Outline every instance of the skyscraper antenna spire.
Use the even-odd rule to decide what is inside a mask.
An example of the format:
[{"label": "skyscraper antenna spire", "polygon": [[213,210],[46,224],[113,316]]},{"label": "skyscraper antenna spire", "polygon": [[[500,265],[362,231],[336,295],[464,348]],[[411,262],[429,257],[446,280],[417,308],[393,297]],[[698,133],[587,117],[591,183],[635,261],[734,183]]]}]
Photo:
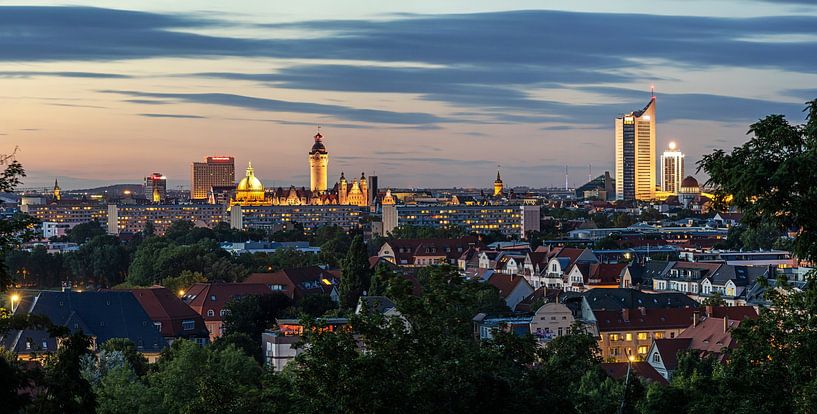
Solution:
[{"label": "skyscraper antenna spire", "polygon": [[565,165],[565,190],[568,190],[569,186],[568,181],[568,167],[569,166]]},{"label": "skyscraper antenna spire", "polygon": [[654,84],[651,84],[651,88],[650,86],[651,92],[651,98],[654,98],[655,97],[654,92]]}]

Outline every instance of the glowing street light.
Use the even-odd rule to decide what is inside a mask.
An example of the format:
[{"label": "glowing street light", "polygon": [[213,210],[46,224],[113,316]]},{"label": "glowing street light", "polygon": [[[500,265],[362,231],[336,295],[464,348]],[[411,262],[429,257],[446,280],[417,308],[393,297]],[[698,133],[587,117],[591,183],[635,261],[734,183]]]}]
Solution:
[{"label": "glowing street light", "polygon": [[11,305],[11,309],[12,313],[14,313],[16,309],[15,304],[16,301],[19,305],[20,297],[18,294],[15,293],[10,296]]},{"label": "glowing street light", "polygon": [[183,297],[185,293],[185,292],[183,289],[179,289],[178,291],[178,295],[179,297]]}]

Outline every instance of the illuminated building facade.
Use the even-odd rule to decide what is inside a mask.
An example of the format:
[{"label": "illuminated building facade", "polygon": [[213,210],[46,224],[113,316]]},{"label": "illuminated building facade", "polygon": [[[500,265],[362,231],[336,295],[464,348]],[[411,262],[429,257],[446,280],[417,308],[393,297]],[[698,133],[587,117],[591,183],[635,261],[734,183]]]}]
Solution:
[{"label": "illuminated building facade", "polygon": [[328,153],[322,141],[322,136],[319,131],[314,137],[314,143],[308,157],[310,168],[310,190],[314,192],[323,192],[327,191],[328,175],[328,164],[329,158]]},{"label": "illuminated building facade", "polygon": [[389,205],[383,204],[382,209],[383,233],[387,234],[399,226],[406,225],[438,228],[455,226],[461,227],[468,233],[487,233],[496,231],[509,236],[525,237],[527,231],[540,231],[540,207],[523,205],[485,205],[481,206],[471,205]]},{"label": "illuminated building facade", "polygon": [[211,156],[206,158],[204,162],[193,162],[191,169],[191,191],[190,196],[191,200],[207,200],[211,188],[215,186],[233,186],[235,183],[235,171],[234,158],[229,156]]},{"label": "illuminated building facade", "polygon": [[655,122],[655,99],[653,95],[650,101],[642,110],[619,116],[615,120],[615,170],[616,198],[620,200],[650,200],[655,198],[656,175],[655,170],[655,141],[656,137]]},{"label": "illuminated building facade", "polygon": [[105,204],[93,201],[72,201],[63,201],[47,204],[24,204],[20,206],[21,211],[30,215],[36,218],[42,222],[65,223],[83,223],[93,221],[97,221],[103,224],[107,219],[107,208]]},{"label": "illuminated building facade", "polygon": [[667,150],[662,153],[660,165],[661,179],[661,191],[669,193],[676,194],[680,191],[682,178],[685,177],[684,158],[684,154],[678,150],[674,142],[670,142]]},{"label": "illuminated building facade", "polygon": [[494,182],[493,187],[494,191],[493,194],[495,197],[504,195],[503,194],[504,184],[502,180],[501,179],[499,170],[497,170],[497,174],[496,179]]},{"label": "illuminated building facade", "polygon": [[145,198],[154,203],[161,203],[165,201],[167,197],[167,179],[163,174],[155,172],[145,178],[144,183]]},{"label": "illuminated building facade", "polygon": [[54,201],[61,201],[61,189],[58,183],[57,179],[55,179],[54,187],[52,191],[52,194]]},{"label": "illuminated building facade", "polygon": [[225,220],[225,209],[223,205],[200,204],[150,204],[146,205],[134,204],[109,204],[107,208],[107,228],[109,234],[132,233],[139,233],[144,231],[145,225],[149,222],[153,223],[156,235],[162,235],[174,221],[190,221],[201,227],[211,227]]},{"label": "illuminated building facade", "polygon": [[325,205],[281,205],[249,206],[233,205],[229,213],[229,221],[232,228],[239,229],[262,229],[273,230],[290,223],[302,224],[305,230],[310,231],[323,226],[337,226],[346,230],[356,229],[362,227],[361,220],[365,215],[365,210],[357,206]]}]

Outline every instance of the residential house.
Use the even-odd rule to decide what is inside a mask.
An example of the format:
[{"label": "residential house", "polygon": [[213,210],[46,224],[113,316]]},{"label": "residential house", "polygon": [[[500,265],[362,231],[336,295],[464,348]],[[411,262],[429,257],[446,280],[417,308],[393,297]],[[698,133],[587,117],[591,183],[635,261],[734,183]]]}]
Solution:
[{"label": "residential house", "polygon": [[[296,319],[278,319],[276,322],[276,328],[262,333],[262,347],[264,354],[265,364],[269,367],[276,371],[280,371],[298,355],[304,351],[304,348],[295,346],[300,342],[304,327],[300,320]],[[316,318],[316,325],[325,330],[330,331],[335,331],[341,329],[348,329],[350,321],[346,318]]]},{"label": "residential house", "polygon": [[481,340],[486,340],[493,339],[495,332],[499,330],[513,333],[518,336],[525,336],[530,334],[530,325],[532,320],[532,316],[496,317],[490,317],[483,313],[479,313],[473,319],[475,332],[475,337]]},{"label": "residential house", "polygon": [[596,263],[585,262],[581,263],[574,263],[568,272],[567,279],[569,283],[565,286],[565,290],[572,291],[582,291],[597,288],[618,288],[621,281],[627,269],[627,263],[621,263],[612,264],[604,263]]},{"label": "residential house", "polygon": [[487,283],[497,289],[500,295],[510,309],[514,310],[518,304],[534,292],[533,288],[524,277],[516,275],[500,273],[494,273],[487,279]]},{"label": "residential house", "polygon": [[668,381],[677,367],[677,356],[680,351],[691,350],[702,356],[712,356],[722,362],[724,355],[724,350],[732,348],[736,345],[731,333],[743,320],[756,318],[757,314],[753,307],[747,306],[737,306],[729,308],[729,312],[724,313],[722,317],[708,317],[707,313],[712,312],[711,306],[706,308],[708,312],[699,318],[694,314],[693,324],[682,332],[674,339],[668,339],[656,340],[650,348],[646,361],[656,369]]},{"label": "residential house", "polygon": [[[630,356],[638,360],[646,360],[648,354],[654,340],[663,339],[673,339],[677,337],[687,328],[692,325],[702,312],[702,308],[656,308],[650,309],[642,307],[633,309],[594,311],[599,338],[599,347],[601,351],[601,355],[605,360],[613,362],[626,362]],[[710,317],[727,317],[740,320],[755,312],[752,307],[706,307],[706,314]]]},{"label": "residential house", "polygon": [[456,239],[397,239],[386,242],[379,250],[378,255],[400,266],[421,267],[439,264],[450,264],[456,266],[461,255],[472,246],[482,245],[476,236],[466,236]]},{"label": "residential house", "polygon": [[542,282],[547,288],[553,288],[564,289],[567,285],[567,273],[572,265],[576,263],[599,263],[598,259],[588,247],[584,249],[564,247],[557,247],[548,252],[549,260],[546,268],[541,276],[543,277]]},{"label": "residential house", "polygon": [[530,323],[530,332],[541,342],[547,342],[557,337],[569,334],[575,321],[573,314],[569,308],[564,304],[553,302],[549,302],[539,307],[534,314]]},{"label": "residential house", "polygon": [[713,220],[717,223],[719,223],[728,227],[738,226],[742,220],[743,214],[734,212],[732,213],[718,213],[714,216]]},{"label": "residential house", "polygon": [[339,300],[338,288],[340,281],[336,273],[321,268],[317,266],[309,266],[296,268],[286,268],[274,273],[252,273],[243,282],[249,284],[262,284],[267,286],[271,292],[279,292],[287,296],[295,301],[299,301],[309,295],[327,295],[336,302]]},{"label": "residential house", "polygon": [[[95,352],[107,341],[114,338],[124,338],[133,341],[137,351],[141,353],[151,362],[155,362],[167,343],[141,305],[129,291],[74,292],[66,289],[66,291],[43,291],[33,297],[24,298],[14,311],[15,315],[26,314],[45,316],[54,324],[66,327],[72,332],[80,331],[91,338],[92,347]],[[55,352],[59,346],[58,339],[50,336],[47,331],[27,328],[23,330],[9,331],[2,338],[2,348],[15,353],[20,358],[25,360],[38,358],[44,353]]]},{"label": "residential house", "polygon": [[605,362],[601,364],[601,367],[608,376],[617,380],[624,381],[628,374],[633,377],[637,377],[642,380],[648,382],[653,382],[665,385],[669,383],[653,366],[646,362],[640,361],[633,362]]},{"label": "residential house", "polygon": [[142,307],[169,345],[176,339],[186,339],[204,345],[208,342],[209,334],[203,318],[184,302],[175,294],[168,289],[160,286],[154,286],[147,288],[131,289],[130,291]]},{"label": "residential house", "polygon": [[211,283],[197,283],[190,287],[181,299],[203,318],[209,334],[210,341],[214,341],[223,334],[223,320],[229,311],[226,306],[229,301],[252,295],[260,296],[274,293],[267,285],[258,283],[235,283],[213,282]]}]

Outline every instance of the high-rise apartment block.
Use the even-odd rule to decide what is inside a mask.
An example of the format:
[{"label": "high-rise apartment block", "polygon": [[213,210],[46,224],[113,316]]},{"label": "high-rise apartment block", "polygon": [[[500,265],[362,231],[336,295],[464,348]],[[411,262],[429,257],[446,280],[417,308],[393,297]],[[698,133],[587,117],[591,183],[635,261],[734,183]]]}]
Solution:
[{"label": "high-rise apartment block", "polygon": [[684,154],[678,150],[675,142],[670,142],[667,150],[664,151],[661,157],[661,164],[660,168],[661,174],[661,191],[676,194],[680,191],[681,186],[681,182],[685,176],[684,161]]},{"label": "high-rise apartment block", "polygon": [[655,122],[655,97],[653,96],[648,104],[641,110],[622,115],[615,119],[615,164],[616,198],[620,200],[652,200],[655,196],[656,177],[655,146],[656,137]]},{"label": "high-rise apartment block", "polygon": [[191,170],[191,193],[190,195],[192,200],[207,200],[210,189],[215,186],[235,186],[235,170],[234,157],[228,156],[211,156],[206,158],[204,162],[193,162]]},{"label": "high-rise apartment block", "polygon": [[165,176],[160,173],[155,172],[145,178],[144,183],[144,191],[146,199],[154,203],[160,203],[166,201],[167,191],[167,180]]}]

